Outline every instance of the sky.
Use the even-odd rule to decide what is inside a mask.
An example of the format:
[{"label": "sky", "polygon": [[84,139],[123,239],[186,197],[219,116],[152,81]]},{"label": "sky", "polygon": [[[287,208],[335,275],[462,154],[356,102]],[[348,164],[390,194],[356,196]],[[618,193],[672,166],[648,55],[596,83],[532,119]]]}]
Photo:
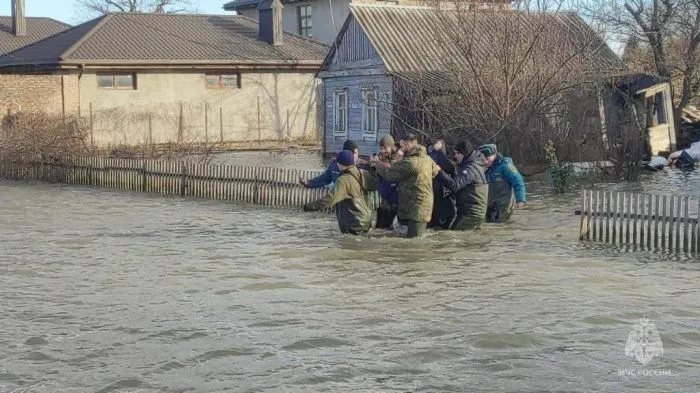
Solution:
[{"label": "sky", "polygon": [[[25,0],[26,12],[26,16],[31,17],[49,17],[73,25],[83,22],[91,18],[85,16],[75,5],[73,0]],[[200,0],[198,9],[200,13],[209,14],[227,14],[231,16],[232,12],[227,12],[223,10],[222,6],[230,0]],[[7,16],[11,16],[11,0],[0,0],[0,15]]]}]

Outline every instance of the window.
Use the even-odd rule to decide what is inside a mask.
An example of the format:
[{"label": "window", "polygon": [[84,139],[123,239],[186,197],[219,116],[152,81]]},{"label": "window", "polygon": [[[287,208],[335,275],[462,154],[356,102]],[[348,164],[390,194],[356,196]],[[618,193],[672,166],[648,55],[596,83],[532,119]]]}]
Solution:
[{"label": "window", "polygon": [[348,111],[347,90],[339,90],[334,93],[334,121],[333,132],[334,136],[343,137],[347,137],[347,113]]},{"label": "window", "polygon": [[136,90],[136,74],[132,73],[125,73],[123,74],[98,74],[97,79],[98,87],[105,89],[113,89]]},{"label": "window", "polygon": [[239,74],[205,74],[205,84],[206,88],[213,89],[228,89],[241,88],[241,80]]},{"label": "window", "polygon": [[362,132],[363,140],[376,140],[378,128],[377,99],[377,92],[376,88],[362,89],[363,108],[362,106]]},{"label": "window", "polygon": [[312,5],[303,5],[297,7],[298,27],[298,33],[303,36],[308,37],[312,37]]}]

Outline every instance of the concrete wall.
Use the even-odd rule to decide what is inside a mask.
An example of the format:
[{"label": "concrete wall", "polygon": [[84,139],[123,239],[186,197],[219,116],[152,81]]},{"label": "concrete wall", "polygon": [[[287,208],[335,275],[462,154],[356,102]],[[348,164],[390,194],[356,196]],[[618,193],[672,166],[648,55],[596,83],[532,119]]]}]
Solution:
[{"label": "concrete wall", "polygon": [[[327,154],[336,153],[341,150],[345,139],[351,139],[358,143],[362,155],[370,155],[378,152],[378,143],[379,139],[390,133],[391,128],[392,106],[390,102],[392,95],[392,78],[386,75],[366,75],[362,76],[335,77],[325,78],[323,82],[325,109],[325,134],[324,138],[325,150]],[[362,109],[363,103],[362,88],[376,87],[379,104],[378,108],[377,121],[378,127],[376,139],[363,139],[362,132]],[[348,95],[348,133],[346,137],[334,136],[333,130],[334,112],[334,91],[346,88]]]},{"label": "concrete wall", "polygon": [[[283,14],[283,29],[288,32],[295,33],[299,33],[298,19],[297,14],[297,7],[307,5],[312,5],[312,37],[326,43],[332,43],[335,39],[349,13],[349,8],[350,0],[337,0],[333,1],[302,1],[284,5]],[[256,8],[239,11],[240,14],[258,20],[258,12]]]},{"label": "concrete wall", "polygon": [[20,111],[29,112],[44,111],[52,114],[61,115],[65,112],[69,114],[76,112],[78,103],[78,79],[77,74],[63,73],[54,73],[50,74],[24,75],[0,74],[0,111],[4,114],[10,109],[13,113]]},{"label": "concrete wall", "polygon": [[205,84],[205,73],[201,71],[137,71],[137,90],[116,90],[99,88],[97,84],[97,73],[87,71],[80,80],[80,104],[83,117],[89,117],[92,111],[93,135],[95,142],[100,145],[182,142],[220,142],[271,140],[307,138],[317,140],[321,137],[318,129],[319,103],[317,96],[319,82],[312,73],[241,73],[241,88],[223,89],[208,89]]}]

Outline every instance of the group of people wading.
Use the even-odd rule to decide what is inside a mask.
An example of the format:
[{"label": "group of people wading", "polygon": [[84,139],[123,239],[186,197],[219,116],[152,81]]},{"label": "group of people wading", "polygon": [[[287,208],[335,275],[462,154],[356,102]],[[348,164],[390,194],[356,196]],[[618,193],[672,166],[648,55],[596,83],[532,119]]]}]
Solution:
[{"label": "group of people wading", "polygon": [[[309,188],[330,187],[330,193],[319,200],[305,204],[304,211],[324,210],[335,206],[338,223],[341,232],[357,235],[369,232],[372,226],[373,209],[368,197],[369,192],[378,191],[382,201],[376,210],[376,228],[395,229],[406,238],[421,237],[429,227],[456,230],[478,230],[484,222],[503,222],[509,219],[514,207],[523,207],[527,200],[524,180],[510,158],[499,154],[495,144],[485,144],[474,148],[469,141],[458,142],[453,148],[454,163],[447,157],[445,143],[440,140],[426,146],[421,145],[415,135],[410,134],[401,138],[400,144],[395,144],[392,136],[384,136],[379,143],[379,154],[372,157],[368,162],[359,158],[359,146],[352,140],[345,141],[343,148],[331,162],[325,172],[311,180],[300,179],[302,186]],[[398,227],[393,226],[397,217]]]}]

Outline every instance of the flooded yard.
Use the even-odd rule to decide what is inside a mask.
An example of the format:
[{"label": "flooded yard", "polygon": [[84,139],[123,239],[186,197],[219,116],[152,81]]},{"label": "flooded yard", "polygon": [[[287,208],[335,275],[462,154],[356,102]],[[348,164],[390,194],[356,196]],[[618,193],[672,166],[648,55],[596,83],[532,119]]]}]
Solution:
[{"label": "flooded yard", "polygon": [[[368,239],[339,235],[333,215],[208,201],[38,183],[0,182],[0,297],[0,392],[394,392],[693,391],[700,376],[699,288],[700,265],[693,257],[649,252],[625,252],[613,246],[578,242],[578,194],[555,196],[541,183],[529,182],[530,204],[505,226],[488,225],[478,233],[433,232],[423,240],[402,240],[378,231]],[[647,174],[641,184],[599,185],[607,189],[700,195],[700,173],[672,172]],[[663,353],[644,365],[624,353],[628,336],[642,316],[654,323],[663,344]],[[282,156],[261,157],[258,153],[242,160],[321,168],[323,163]]]}]

